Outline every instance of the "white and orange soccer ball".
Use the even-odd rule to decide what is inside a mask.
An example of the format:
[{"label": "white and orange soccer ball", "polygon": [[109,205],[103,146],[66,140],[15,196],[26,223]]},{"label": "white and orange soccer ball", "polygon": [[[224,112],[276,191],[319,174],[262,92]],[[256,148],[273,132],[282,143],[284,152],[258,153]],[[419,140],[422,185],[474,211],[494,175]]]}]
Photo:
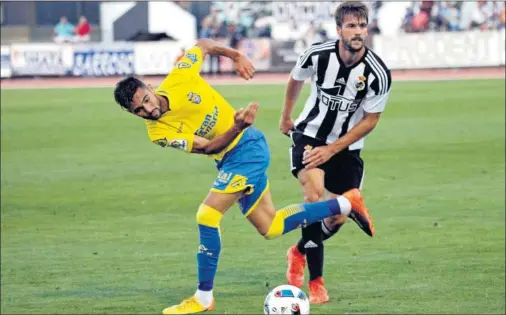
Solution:
[{"label": "white and orange soccer ball", "polygon": [[266,297],[264,304],[264,314],[281,314],[298,315],[309,314],[310,308],[310,304],[307,295],[300,289],[294,286],[288,285],[280,285],[272,290]]}]

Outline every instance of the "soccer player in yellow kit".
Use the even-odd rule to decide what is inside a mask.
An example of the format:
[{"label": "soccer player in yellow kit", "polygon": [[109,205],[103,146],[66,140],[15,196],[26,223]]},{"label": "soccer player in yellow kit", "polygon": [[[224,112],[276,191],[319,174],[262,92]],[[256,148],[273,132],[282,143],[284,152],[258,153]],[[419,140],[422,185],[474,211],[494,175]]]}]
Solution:
[{"label": "soccer player in yellow kit", "polygon": [[238,51],[208,39],[200,39],[195,46],[188,50],[156,90],[135,77],[128,77],[117,83],[114,93],[115,100],[119,105],[133,114],[145,120],[149,139],[160,147],[178,149],[189,153],[206,154],[215,161],[218,174],[209,193],[202,202],[196,214],[196,220],[199,228],[200,244],[197,254],[198,276],[198,286],[195,294],[179,304],[164,309],[163,314],[189,314],[212,310],[214,306],[213,287],[221,248],[220,231],[220,222],[224,214],[236,201],[244,215],[267,240],[274,239],[295,229],[318,221],[329,216],[354,214],[362,220],[361,224],[372,225],[372,221],[358,189],[351,190],[336,199],[310,204],[294,204],[276,211],[271,196],[266,172],[270,161],[270,154],[264,135],[252,126],[259,106],[251,102],[245,109],[236,110],[200,76],[202,62],[208,54],[225,56],[233,59],[238,74],[245,79],[251,79],[255,72],[251,62]]}]

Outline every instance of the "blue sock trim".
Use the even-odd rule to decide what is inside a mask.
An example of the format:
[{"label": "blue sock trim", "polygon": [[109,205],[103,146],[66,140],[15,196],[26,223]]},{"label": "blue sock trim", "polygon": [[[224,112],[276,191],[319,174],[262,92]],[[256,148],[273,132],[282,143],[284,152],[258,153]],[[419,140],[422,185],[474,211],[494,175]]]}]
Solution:
[{"label": "blue sock trim", "polygon": [[209,280],[209,281],[200,282],[198,285],[198,289],[202,291],[210,291],[212,290],[214,285],[213,280]]},{"label": "blue sock trim", "polygon": [[330,199],[332,200],[328,200],[327,203],[330,210],[334,215],[338,215],[341,214],[341,211],[339,203],[337,200],[338,199]]}]

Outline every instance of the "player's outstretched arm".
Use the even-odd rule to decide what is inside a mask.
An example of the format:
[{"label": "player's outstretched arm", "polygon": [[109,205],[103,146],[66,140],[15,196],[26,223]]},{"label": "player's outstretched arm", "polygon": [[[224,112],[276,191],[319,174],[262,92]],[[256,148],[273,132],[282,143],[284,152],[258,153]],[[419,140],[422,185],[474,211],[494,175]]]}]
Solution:
[{"label": "player's outstretched arm", "polygon": [[295,105],[300,94],[300,93],[305,81],[295,80],[291,74],[286,88],[285,95],[285,99],[281,117],[280,122],[280,131],[284,134],[288,135],[290,131],[294,128],[294,124],[291,116]]},{"label": "player's outstretched arm", "polygon": [[253,124],[256,117],[256,113],[259,106],[255,103],[250,103],[246,109],[242,109],[237,110],[234,116],[234,125],[225,133],[210,140],[197,136],[195,136],[193,144],[192,152],[209,155],[219,153],[232,143],[237,136],[245,129]]},{"label": "player's outstretched arm", "polygon": [[237,50],[210,39],[198,39],[196,45],[201,48],[203,60],[207,54],[212,55],[224,56],[229,58],[233,60],[235,65],[236,71],[241,77],[247,80],[251,79],[255,73],[255,69],[251,61],[240,52]]}]

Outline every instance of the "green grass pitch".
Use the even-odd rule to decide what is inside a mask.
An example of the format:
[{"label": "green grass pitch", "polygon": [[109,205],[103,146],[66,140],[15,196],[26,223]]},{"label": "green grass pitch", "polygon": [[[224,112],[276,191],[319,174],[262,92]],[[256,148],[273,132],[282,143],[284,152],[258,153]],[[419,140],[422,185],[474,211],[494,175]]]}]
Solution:
[{"label": "green grass pitch", "polygon": [[[213,160],[202,156],[189,156],[179,151],[161,148],[149,143],[143,122],[120,110],[113,101],[111,88],[93,89],[2,90],[1,98],[1,313],[40,313],[153,314],[193,294],[196,286],[196,253],[199,242],[194,213],[216,176]],[[312,314],[347,313],[461,313],[505,313],[505,109],[504,80],[469,81],[395,83],[388,106],[376,130],[368,137],[363,155],[366,169],[364,195],[375,219],[377,236],[372,239],[363,234],[354,223],[348,223],[338,235],[326,243],[324,276],[332,301],[325,305],[312,307]],[[285,283],[285,250],[299,238],[298,230],[273,241],[265,241],[233,206],[222,221],[223,248],[215,286],[216,306],[214,313],[262,313],[264,298],[270,288]],[[300,189],[289,171],[288,149],[290,140],[277,132],[284,91],[283,85],[257,86],[217,87],[237,109],[255,99],[261,105],[256,124],[266,135],[273,155],[269,173],[275,205],[279,207],[302,201]],[[309,91],[306,87],[301,98],[301,104]]]}]

